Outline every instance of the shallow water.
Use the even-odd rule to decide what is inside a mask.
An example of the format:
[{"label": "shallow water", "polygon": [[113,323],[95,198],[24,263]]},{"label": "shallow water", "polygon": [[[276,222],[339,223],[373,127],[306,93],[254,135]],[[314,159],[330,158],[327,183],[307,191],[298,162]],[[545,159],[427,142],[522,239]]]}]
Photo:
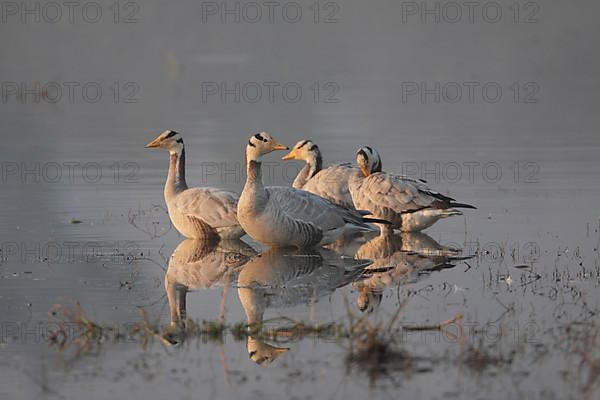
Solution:
[{"label": "shallow water", "polygon": [[[539,3],[538,23],[513,23],[510,2],[499,2],[504,12],[501,22],[422,23],[412,15],[402,23],[402,4],[390,1],[338,3],[337,23],[314,23],[309,2],[299,2],[304,12],[300,21],[220,22],[219,16],[203,16],[201,3],[189,2],[176,6],[152,1],[138,4],[137,23],[114,23],[110,3],[100,2],[104,15],[98,23],[63,18],[57,23],[23,23],[12,15],[1,24],[3,100],[0,108],[2,140],[0,304],[2,328],[0,346],[0,398],[105,398],[126,393],[131,397],[316,398],[414,397],[538,398],[597,397],[597,345],[600,271],[598,267],[600,174],[597,97],[598,77],[596,3],[565,4],[557,1]],[[479,208],[432,226],[425,237],[402,237],[391,243],[349,243],[336,250],[375,261],[369,267],[328,253],[257,256],[266,249],[250,242],[211,249],[190,245],[170,226],[161,195],[169,157],[142,147],[165,128],[177,129],[185,136],[189,185],[214,185],[239,192],[244,184],[242,151],[249,134],[265,129],[288,146],[308,136],[318,143],[327,162],[351,161],[356,148],[366,143],[379,149],[386,170],[426,178],[432,187]],[[301,321],[307,325],[347,327],[361,315],[385,327],[397,312],[388,363],[351,356],[361,344],[339,335],[310,332],[270,341],[227,332],[220,341],[190,336],[176,347],[153,335],[147,344],[130,330],[142,322],[140,308],[161,334],[170,333],[171,310],[181,308],[182,290],[165,291],[165,277],[171,270],[175,282],[191,288],[185,296],[185,315],[194,322],[223,320],[229,328],[261,317],[270,330]],[[111,337],[77,355],[75,345],[62,351],[47,337],[78,303],[88,319],[103,327],[117,327],[123,336]],[[435,102],[434,95],[402,97],[405,83],[494,82],[503,88],[502,98],[494,104],[477,92],[474,101]],[[299,84],[304,95],[294,104],[278,90],[272,103],[265,94],[255,104],[244,97],[204,95],[214,82],[228,85],[271,82]],[[36,83],[98,83],[103,96],[95,103],[77,90],[71,103],[65,90],[55,103],[45,100],[51,93],[7,95],[11,82],[31,88]],[[266,183],[288,185],[299,165],[284,163],[273,153]],[[443,331],[409,329],[434,325],[461,315]],[[440,260],[440,246],[462,248],[461,261],[455,253]],[[536,104],[523,102],[530,82],[537,84]],[[174,250],[184,246],[193,256],[169,261]],[[512,83],[518,82],[521,96],[515,103]],[[320,21],[333,10],[321,3]],[[121,4],[120,21],[132,11]],[[356,306],[369,299],[368,313]],[[531,11],[522,5],[520,20]]]}]

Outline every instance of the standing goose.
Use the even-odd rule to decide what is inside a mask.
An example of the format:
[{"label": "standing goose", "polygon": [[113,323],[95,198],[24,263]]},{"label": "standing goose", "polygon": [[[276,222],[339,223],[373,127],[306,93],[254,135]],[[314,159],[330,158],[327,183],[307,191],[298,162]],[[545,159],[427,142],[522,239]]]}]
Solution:
[{"label": "standing goose", "polygon": [[169,151],[170,157],[169,171],[164,189],[164,196],[171,221],[176,228],[183,236],[193,239],[234,239],[243,236],[244,232],[237,220],[237,209],[238,195],[221,189],[208,187],[198,188],[188,188],[185,177],[185,151],[183,139],[179,133],[167,129],[151,142],[147,144],[145,148],[162,148]]},{"label": "standing goose", "polygon": [[297,189],[301,189],[315,194],[327,199],[336,204],[349,208],[354,208],[353,200],[348,188],[348,181],[354,179],[362,179],[363,175],[358,168],[348,163],[335,164],[325,168],[323,166],[322,155],[318,146],[311,140],[300,140],[292,149],[289,153],[281,158],[284,160],[292,160],[292,159],[305,161],[305,166],[300,171],[293,182],[292,186]]},{"label": "standing goose", "polygon": [[246,147],[246,157],[247,179],[238,204],[238,217],[241,225],[248,235],[257,241],[270,246],[279,247],[292,246],[302,248],[331,243],[342,235],[371,229],[367,223],[372,222],[386,223],[385,221],[363,218],[365,213],[344,208],[309,192],[287,187],[263,187],[260,158],[274,150],[289,150],[286,146],[279,144],[265,131],[251,136]]},{"label": "standing goose", "polygon": [[405,232],[416,232],[428,228],[440,219],[463,214],[455,207],[476,209],[471,205],[457,202],[452,198],[431,190],[424,181],[404,176],[390,174],[382,171],[382,161],[376,150],[370,147],[366,146],[359,149],[356,154],[357,163],[365,178],[349,181],[349,188],[356,208],[368,210],[377,218],[384,218],[392,222],[391,227],[399,229]]}]

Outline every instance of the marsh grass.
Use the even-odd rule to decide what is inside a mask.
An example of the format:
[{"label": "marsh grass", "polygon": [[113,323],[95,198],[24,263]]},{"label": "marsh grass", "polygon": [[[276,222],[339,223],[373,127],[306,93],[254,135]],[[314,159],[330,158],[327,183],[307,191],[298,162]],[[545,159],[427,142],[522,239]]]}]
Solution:
[{"label": "marsh grass", "polygon": [[[196,338],[205,343],[212,342],[224,342],[227,335],[231,335],[235,341],[241,341],[250,336],[264,340],[279,342],[291,342],[311,337],[324,340],[346,341],[352,354],[352,359],[370,359],[379,354],[388,356],[394,353],[391,347],[400,331],[395,325],[404,306],[403,303],[386,324],[371,322],[367,316],[358,317],[348,308],[348,323],[307,324],[303,321],[293,320],[286,317],[275,318],[252,324],[242,323],[228,324],[219,319],[214,321],[198,321],[187,318],[176,323],[161,327],[158,323],[151,322],[144,308],[138,308],[140,321],[126,325],[126,330],[116,325],[104,324],[92,321],[86,314],[78,302],[73,308],[55,305],[50,314],[58,320],[48,337],[49,342],[62,352],[74,349],[77,355],[95,351],[102,345],[110,342],[129,341],[138,342],[145,346],[155,338],[168,345],[180,344],[187,340]],[[458,316],[438,324],[407,327],[403,329],[418,330],[437,330],[462,318]],[[361,352],[374,354],[362,357]]]},{"label": "marsh grass", "polygon": [[56,304],[51,310],[51,314],[58,318],[58,322],[53,329],[48,330],[48,338],[49,343],[55,346],[59,351],[65,353],[73,351],[73,357],[76,358],[84,354],[89,354],[99,351],[101,345],[108,337],[109,328],[100,326],[101,325],[91,321],[86,315],[78,302],[73,309],[66,308]]},{"label": "marsh grass", "polygon": [[[140,344],[144,349],[156,341],[169,348],[174,348],[193,341],[214,344],[222,351],[228,336],[241,343],[251,339],[279,344],[298,342],[308,339],[312,339],[337,343],[344,351],[345,370],[368,376],[370,385],[387,380],[394,385],[399,385],[398,377],[407,378],[415,374],[431,371],[440,362],[476,375],[510,370],[521,355],[532,349],[545,355],[539,358],[534,357],[536,363],[542,362],[552,348],[559,351],[556,347],[541,343],[530,344],[526,342],[510,343],[487,343],[481,335],[478,341],[465,343],[459,336],[454,350],[441,355],[425,355],[416,351],[412,343],[403,340],[403,331],[441,331],[451,324],[462,328],[462,315],[458,314],[437,324],[407,325],[400,324],[400,316],[407,303],[403,302],[393,313],[378,321],[371,315],[356,315],[346,299],[347,315],[343,323],[309,324],[283,317],[252,324],[242,323],[229,324],[220,319],[213,321],[198,321],[187,318],[176,324],[161,326],[159,322],[151,322],[143,308],[139,308],[139,321],[128,326],[127,331],[92,321],[78,303],[72,308],[56,305],[51,312],[58,321],[48,337],[49,342],[60,352],[69,356],[69,361],[74,361],[86,355],[95,356],[108,344],[128,341]],[[562,350],[579,360],[577,371],[578,385],[583,394],[595,393],[600,377],[599,331],[597,324],[589,322],[585,324],[574,322],[557,330],[552,344],[562,343]],[[223,368],[228,377],[228,368],[223,352],[222,357]]]},{"label": "marsh grass", "polygon": [[436,324],[411,326],[402,326],[398,324],[399,318],[408,301],[402,302],[393,315],[385,322],[375,322],[367,315],[356,316],[346,300],[347,313],[349,324],[343,335],[346,345],[346,365],[349,370],[353,369],[366,374],[369,378],[370,384],[374,385],[377,381],[383,378],[389,379],[396,384],[393,374],[398,373],[409,376],[415,373],[426,372],[430,370],[425,364],[430,364],[439,361],[430,357],[426,357],[415,354],[408,350],[406,345],[403,341],[403,330],[442,330],[445,326],[462,320],[462,315],[458,314],[454,317]]},{"label": "marsh grass", "polygon": [[490,368],[500,368],[509,366],[513,363],[516,350],[512,349],[506,354],[503,353],[498,346],[489,347],[481,340],[476,344],[470,344],[462,353],[460,357],[461,363],[467,367],[471,371],[477,374],[481,374]]},{"label": "marsh grass", "polygon": [[187,341],[196,339],[203,343],[214,343],[223,344],[229,334],[237,342],[242,342],[251,336],[256,339],[278,342],[289,342],[299,341],[309,337],[325,340],[335,340],[342,335],[343,327],[335,324],[311,325],[283,317],[252,324],[240,323],[228,324],[219,319],[214,321],[197,321],[189,318],[164,326],[151,322],[143,308],[139,308],[139,321],[125,326],[109,325],[91,321],[78,303],[72,308],[55,305],[51,313],[57,321],[49,331],[48,342],[60,352],[71,355],[73,359],[88,354],[94,354],[100,350],[101,346],[111,343],[126,342],[136,342],[146,347],[156,339],[166,346],[178,346]]}]

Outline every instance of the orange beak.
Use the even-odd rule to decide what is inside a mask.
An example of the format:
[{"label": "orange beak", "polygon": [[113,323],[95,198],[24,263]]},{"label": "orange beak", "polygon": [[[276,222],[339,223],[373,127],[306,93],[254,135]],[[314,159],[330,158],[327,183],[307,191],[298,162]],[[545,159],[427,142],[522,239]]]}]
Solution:
[{"label": "orange beak", "polygon": [[282,157],[282,160],[291,160],[295,159],[296,155],[296,149],[292,149],[290,152]]},{"label": "orange beak", "polygon": [[366,167],[364,165],[360,164],[359,163],[359,168],[365,177],[369,176],[370,174]]},{"label": "orange beak", "polygon": [[276,142],[275,142],[272,147],[273,150],[289,150],[289,147]]},{"label": "orange beak", "polygon": [[145,145],[145,148],[155,148],[160,147],[161,140],[160,136],[150,142]]}]

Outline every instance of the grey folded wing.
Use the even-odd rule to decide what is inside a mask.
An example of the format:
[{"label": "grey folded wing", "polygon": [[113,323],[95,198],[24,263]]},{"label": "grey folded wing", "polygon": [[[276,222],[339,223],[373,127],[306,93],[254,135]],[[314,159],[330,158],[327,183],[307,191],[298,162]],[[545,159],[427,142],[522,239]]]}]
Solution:
[{"label": "grey folded wing", "polygon": [[338,164],[330,166],[320,171],[306,183],[302,189],[318,195],[336,204],[349,208],[353,208],[354,204],[349,189],[348,184],[349,180],[358,178],[361,174],[359,169],[346,162],[345,164]]},{"label": "grey folded wing", "polygon": [[427,192],[420,190],[416,185],[409,181],[400,179],[396,179],[392,176],[382,173],[376,173],[355,182],[351,187],[351,192],[355,205],[359,209],[370,210],[375,215],[384,216],[391,210],[398,213],[415,211],[429,207],[434,203],[437,199]]},{"label": "grey folded wing", "polygon": [[355,210],[348,209],[337,205],[315,194],[302,190],[286,187],[270,187],[266,188],[269,195],[269,202],[275,202],[277,207],[288,216],[294,219],[312,223],[325,231],[338,228],[343,226],[347,223],[353,223],[359,225],[365,225],[362,221],[362,216]]},{"label": "grey folded wing", "polygon": [[387,174],[394,182],[403,183],[401,182],[409,183],[415,186],[422,194],[431,196],[436,201],[444,204],[436,204],[443,208],[449,207],[449,203],[456,200],[454,198],[444,195],[429,188],[429,187],[425,181],[402,175]]},{"label": "grey folded wing", "polygon": [[217,229],[237,225],[239,224],[237,218],[237,203],[239,198],[236,194],[217,188],[204,187],[202,188],[190,188],[179,194],[175,199],[174,204],[178,211],[192,218],[198,219]]}]

